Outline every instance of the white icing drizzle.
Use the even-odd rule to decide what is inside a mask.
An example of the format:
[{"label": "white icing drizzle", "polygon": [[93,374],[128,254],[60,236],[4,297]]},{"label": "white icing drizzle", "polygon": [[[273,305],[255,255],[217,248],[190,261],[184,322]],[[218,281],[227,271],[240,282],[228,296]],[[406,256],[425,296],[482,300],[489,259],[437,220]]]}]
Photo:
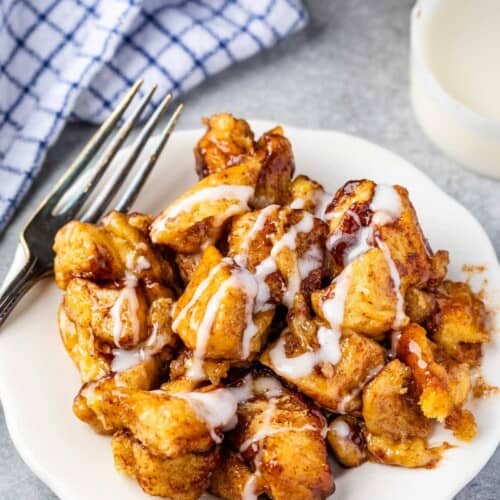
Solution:
[{"label": "white icing drizzle", "polygon": [[91,381],[93,382],[86,383],[80,393],[86,400],[87,404],[91,406],[95,404],[99,401],[100,397],[100,395],[96,393],[96,381]]},{"label": "white icing drizzle", "polygon": [[336,419],[331,425],[330,427],[336,434],[340,439],[347,439],[349,436],[351,432],[350,426],[343,420],[341,419]]},{"label": "white icing drizzle", "polygon": [[323,253],[318,245],[312,245],[306,252],[303,256],[299,258],[298,263],[298,271],[301,279],[307,278],[311,272],[317,269],[322,267],[323,263]]},{"label": "white icing drizzle", "polygon": [[277,271],[276,263],[273,257],[270,255],[257,265],[254,274],[257,280],[258,286],[258,290],[255,310],[258,312],[269,310],[275,307],[269,303],[271,296],[269,287],[265,280],[268,276]]},{"label": "white icing drizzle", "polygon": [[245,292],[245,328],[242,337],[242,359],[247,359],[250,355],[251,341],[259,330],[253,320],[253,315],[258,289],[258,284],[254,276],[245,268],[238,268],[233,275],[238,285]]},{"label": "white icing drizzle", "polygon": [[375,213],[386,213],[389,217],[391,221],[393,221],[399,218],[402,210],[400,196],[393,186],[381,184],[379,184],[375,187],[375,191],[370,206],[371,210]]},{"label": "white icing drizzle", "polygon": [[136,266],[135,270],[138,272],[152,268],[150,263],[146,257],[142,255],[139,255],[137,259]]},{"label": "white icing drizzle", "polygon": [[257,395],[262,395],[268,399],[281,396],[283,393],[283,388],[280,382],[274,377],[262,376],[254,379],[253,384],[254,393]]},{"label": "white icing drizzle", "polygon": [[[322,189],[317,189],[314,194],[312,201],[314,208],[313,212],[315,216],[321,219],[325,220],[325,213],[326,209],[332,200],[332,195],[326,192]],[[305,199],[301,197],[297,197],[290,203],[290,208],[295,209],[303,209],[306,203]]]},{"label": "white icing drizzle", "polygon": [[[376,243],[381,250],[388,265],[396,298],[396,316],[393,324],[393,328],[398,328],[406,324],[407,318],[404,309],[404,301],[400,289],[400,276],[389,249],[385,243],[379,238],[374,237],[374,229],[393,222],[400,217],[402,208],[400,196],[393,186],[379,184],[375,188],[373,196],[370,204],[370,209],[373,213],[369,226],[363,227],[358,215],[349,209],[345,213],[355,219],[358,224],[359,228],[355,236],[355,242],[349,246],[344,256],[344,264],[346,266],[358,257],[374,247]],[[334,233],[327,239],[327,248],[331,250],[342,241],[351,241],[353,235],[339,234]]]},{"label": "white icing drizzle", "polygon": [[246,185],[220,185],[205,187],[192,193],[188,196],[182,198],[170,205],[152,225],[152,231],[155,232],[163,229],[163,225],[169,220],[182,213],[190,211],[194,207],[200,205],[219,201],[220,200],[233,200],[237,202],[225,211],[224,217],[232,215],[248,208],[248,202],[254,192],[254,187]]},{"label": "white icing drizzle", "polygon": [[136,289],[137,285],[137,278],[131,273],[126,270],[125,279],[125,287],[121,289],[117,300],[110,310],[112,321],[112,331],[114,344],[119,348],[121,347],[120,341],[124,327],[122,320],[122,311],[125,304],[128,310],[128,316],[132,332],[135,342],[137,342],[140,334],[140,325],[137,317],[138,301]]},{"label": "white icing drizzle", "polygon": [[[273,205],[261,210],[250,230],[239,254],[234,259],[241,267],[231,273],[231,277],[223,282],[207,304],[203,317],[198,325],[189,324],[191,328],[197,331],[196,344],[187,376],[195,380],[201,380],[205,377],[203,362],[211,329],[221,302],[228,288],[237,287],[243,290],[246,298],[245,307],[245,329],[242,336],[242,358],[247,359],[250,354],[251,341],[257,332],[257,328],[253,320],[253,314],[274,307],[269,304],[270,290],[265,280],[269,275],[277,270],[276,257],[285,248],[296,250],[298,233],[309,233],[314,228],[314,217],[309,212],[304,212],[300,221],[294,225],[274,244],[269,256],[257,266],[253,275],[244,267],[247,263],[249,242],[265,225],[268,214],[277,207]],[[290,307],[296,294],[300,289],[301,281],[322,264],[322,251],[317,245],[310,248],[296,263],[296,269],[288,278],[288,285],[284,295],[284,303]],[[173,323],[173,330],[178,333],[180,323],[206,290],[215,274],[228,259],[224,259],[219,265],[214,267],[197,288],[189,301],[176,317]],[[312,354],[315,363],[327,360],[338,360],[335,348],[339,353],[338,342],[339,333],[323,339],[324,334],[322,331],[322,342],[317,353],[306,353],[306,355]]]},{"label": "white icing drizzle", "polygon": [[[374,228],[388,224],[395,221],[400,217],[402,208],[400,196],[393,186],[383,185],[380,184],[375,187],[373,196],[369,207],[373,214],[370,225],[363,228],[358,214],[350,209],[346,210],[345,214],[355,219],[359,227],[355,237],[355,243],[351,245],[344,255],[344,265],[347,265],[359,256],[374,247]],[[327,239],[327,248],[330,250],[341,241],[349,241],[353,235],[341,234],[334,233]],[[332,211],[330,218],[339,217],[344,214],[341,212]]]},{"label": "white icing drizzle", "polygon": [[251,385],[250,380],[246,379],[243,385],[237,388],[224,388],[218,389],[208,392],[195,392],[177,393],[173,396],[187,401],[199,419],[203,421],[206,425],[214,442],[218,444],[222,442],[222,438],[217,432],[221,430],[227,431],[233,429],[237,423],[236,412],[239,403],[252,397]]},{"label": "white icing drizzle", "polygon": [[261,476],[262,455],[263,449],[262,443],[267,437],[286,432],[295,432],[318,431],[318,428],[310,424],[306,424],[300,427],[273,427],[271,424],[277,408],[277,398],[271,398],[267,407],[262,415],[262,424],[256,432],[242,443],[239,449],[240,453],[245,452],[248,448],[259,445],[259,449],[254,458],[254,465],[255,471],[248,479],[242,491],[242,500],[253,500],[257,499],[257,495],[255,489],[258,478]]},{"label": "white icing drizzle", "polygon": [[335,279],[332,283],[335,283],[334,296],[331,298],[324,301],[321,306],[324,317],[329,323],[331,328],[339,331],[344,319],[345,303],[351,280],[352,268],[347,266]]},{"label": "white icing drizzle", "polygon": [[242,453],[248,449],[252,444],[258,442],[262,440],[269,435],[273,434],[273,431],[278,430],[270,426],[273,417],[276,411],[277,399],[275,398],[271,398],[267,407],[263,413],[262,417],[263,417],[261,425],[257,432],[242,443],[239,450]]},{"label": "white icing drizzle", "polygon": [[[304,212],[301,220],[296,224],[290,227],[290,229],[274,244],[270,255],[276,264],[275,260],[278,254],[285,248],[292,250],[296,249],[297,239],[298,233],[308,233],[314,228],[314,217],[309,212]],[[301,278],[299,270],[297,265],[297,268],[288,279],[287,287],[284,294],[283,301],[287,307],[291,307],[291,306],[296,294],[300,289]]]},{"label": "white icing drizzle", "polygon": [[382,251],[385,259],[389,268],[391,279],[393,283],[393,288],[396,295],[396,314],[393,323],[393,328],[398,328],[405,325],[407,322],[407,317],[404,310],[404,300],[400,288],[400,276],[396,266],[393,260],[389,249],[383,241],[377,238],[377,242],[378,246]]},{"label": "white icing drizzle", "polygon": [[136,254],[134,251],[129,251],[126,256],[125,262],[127,269],[133,269],[134,267],[134,265]]},{"label": "white icing drizzle", "polygon": [[290,205],[290,208],[295,209],[303,209],[305,204],[305,200],[303,198],[299,197],[297,198],[295,198]]},{"label": "white icing drizzle", "polygon": [[[285,248],[292,250],[296,249],[298,233],[308,233],[314,228],[314,216],[306,211],[300,221],[291,227],[279,240],[274,243],[269,256],[257,265],[254,272],[258,287],[255,308],[255,312],[266,311],[274,307],[269,301],[271,297],[269,286],[266,282],[267,277],[278,270],[276,260],[279,253]],[[311,271],[322,265],[322,254],[320,248],[316,246],[308,251],[298,262],[295,270],[288,278],[287,288],[284,292],[284,304],[290,307],[296,294],[300,290],[301,280],[308,276]],[[235,256],[235,262],[242,266],[246,266],[248,258],[248,246],[253,236],[263,228],[270,212],[275,209],[277,205],[271,205],[262,210],[248,234],[239,254]]]},{"label": "white icing drizzle", "polygon": [[336,285],[334,297],[325,301],[322,306],[324,316],[330,324],[330,328],[319,327],[317,333],[318,349],[309,351],[297,356],[290,358],[286,356],[285,347],[285,336],[281,337],[275,346],[270,352],[270,356],[273,367],[279,374],[293,379],[305,377],[311,374],[314,367],[324,362],[334,365],[338,363],[341,357],[340,341],[341,335],[341,326],[343,321],[345,302],[350,283],[351,268],[347,267],[335,280]]},{"label": "white icing drizzle", "polygon": [[168,343],[169,339],[167,335],[158,332],[158,325],[155,323],[151,335],[141,344],[133,349],[128,350],[122,349],[112,349],[113,359],[111,365],[111,370],[114,372],[122,372],[148,359],[161,351]]},{"label": "white icing drizzle", "polygon": [[212,296],[208,302],[201,322],[197,325],[196,332],[196,345],[192,355],[192,360],[191,365],[186,373],[187,377],[193,380],[202,380],[206,377],[203,368],[203,363],[211,329],[222,300],[227,290],[231,284],[229,280],[225,280],[220,286],[216,292]]},{"label": "white icing drizzle", "polygon": [[275,256],[284,248],[286,247],[292,250],[296,249],[296,241],[298,233],[308,233],[313,229],[314,225],[314,217],[308,212],[303,212],[303,216],[299,222],[291,227],[274,245],[271,253]]},{"label": "white icing drizzle", "polygon": [[285,427],[274,428],[270,426],[264,427],[260,429],[254,435],[249,438],[241,445],[240,450],[242,452],[244,451],[254,444],[268,437],[279,434],[287,432],[294,432],[317,431],[321,430],[310,424],[306,424],[300,427]]},{"label": "white icing drizzle", "polygon": [[145,359],[144,354],[141,348],[135,348],[130,350],[120,349],[112,349],[113,359],[111,365],[111,370],[116,373],[124,371],[140,363]]},{"label": "white icing drizzle", "polygon": [[326,216],[325,213],[328,206],[332,200],[332,195],[324,190],[318,190],[315,196],[315,209],[314,213],[316,217],[326,220]]},{"label": "white icing drizzle", "polygon": [[309,376],[316,365],[327,362],[333,365],[337,364],[341,357],[341,351],[339,342],[341,334],[339,330],[329,329],[321,326],[318,328],[317,337],[319,348],[315,351],[308,351],[300,355],[293,357],[287,357],[285,350],[285,338],[281,337],[270,352],[270,356],[273,367],[278,374],[295,379]]},{"label": "white icing drizzle", "polygon": [[[136,253],[135,251],[129,251],[126,256],[125,262],[127,269],[128,269],[135,273],[139,273],[144,270],[150,269],[151,265],[147,258],[144,255]],[[137,247],[145,246],[142,242]]]},{"label": "white icing drizzle", "polygon": [[324,219],[327,223],[328,222],[334,219],[338,219],[342,217],[344,213],[342,210],[333,210],[324,214]]},{"label": "white icing drizzle", "polygon": [[270,205],[261,210],[260,211],[254,223],[250,229],[245,237],[244,241],[242,243],[242,247],[239,252],[234,258],[235,262],[242,267],[246,267],[248,262],[249,247],[250,243],[257,234],[262,231],[268,218],[269,214],[280,206],[273,204],[275,205]]},{"label": "white icing drizzle", "polygon": [[418,367],[422,369],[426,369],[428,365],[426,361],[422,358],[422,352],[420,347],[418,343],[413,340],[410,340],[409,345],[409,352],[410,352],[416,355],[418,359],[417,362]]},{"label": "white icing drizzle", "polygon": [[233,395],[236,399],[238,403],[246,401],[250,399],[254,396],[254,387],[255,381],[251,374],[247,374],[243,379],[242,383],[237,386],[232,386],[227,388]]},{"label": "white icing drizzle", "polygon": [[337,413],[344,414],[346,413],[347,406],[354,398],[358,396],[366,385],[384,368],[384,364],[382,364],[377,366],[370,370],[365,378],[358,387],[354,388],[351,392],[344,396],[338,404],[337,407]]},{"label": "white icing drizzle", "polygon": [[[258,287],[255,277],[245,268],[232,268],[230,277],[223,282],[207,303],[202,319],[199,323],[195,324],[191,316],[189,327],[196,331],[196,345],[192,356],[191,365],[185,375],[194,380],[202,380],[206,377],[203,368],[203,362],[212,326],[225,294],[229,288],[237,288],[243,291],[245,298],[245,328],[242,335],[242,359],[247,359],[250,354],[251,341],[258,330],[253,320],[254,307],[258,291]],[[209,285],[213,278],[222,266],[232,264],[231,259],[225,258],[210,271],[208,275],[199,285],[186,305],[177,315],[172,325],[173,329],[177,334],[181,322],[189,311],[193,308]]]},{"label": "white icing drizzle", "polygon": [[[256,491],[257,480],[261,475],[261,471],[263,447],[259,442],[259,449],[254,458],[254,472],[245,483],[242,493],[242,500],[257,500],[258,497]],[[240,447],[240,452],[244,452],[249,446],[253,445],[267,436],[266,431],[269,432],[271,430],[270,425],[273,415],[276,409],[276,399],[271,399],[263,415],[263,420],[261,428],[255,435],[245,441]]]},{"label": "white icing drizzle", "polygon": [[220,268],[228,263],[227,259],[222,259],[222,261],[212,268],[207,276],[199,285],[196,289],[191,298],[181,311],[177,315],[174,319],[172,326],[174,332],[179,333],[178,328],[180,324],[183,320],[187,314],[198,301],[202,295],[209,285],[216,273],[219,272]]},{"label": "white icing drizzle", "polygon": [[260,452],[254,459],[254,464],[256,468],[256,472],[251,475],[246,482],[243,489],[241,493],[241,500],[257,500],[258,497],[255,490],[256,486],[257,479],[260,475],[260,467],[261,463]]},{"label": "white icing drizzle", "polygon": [[[349,246],[344,255],[344,265],[347,265],[360,256],[372,248],[373,230],[372,226],[361,227],[356,234],[354,244]],[[327,240],[327,246],[328,250],[332,250],[336,245],[343,241],[347,242],[351,242],[352,235],[338,234],[333,233]],[[358,217],[356,213],[356,217]]]}]

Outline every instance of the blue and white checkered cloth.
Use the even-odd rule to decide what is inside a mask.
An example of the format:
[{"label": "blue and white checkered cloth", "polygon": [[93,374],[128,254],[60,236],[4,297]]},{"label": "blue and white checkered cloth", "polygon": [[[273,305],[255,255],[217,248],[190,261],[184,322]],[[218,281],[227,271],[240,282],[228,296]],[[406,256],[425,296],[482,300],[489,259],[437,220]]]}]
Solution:
[{"label": "blue and white checkered cloth", "polygon": [[303,27],[307,21],[307,12],[300,0],[0,0],[0,232],[2,231],[38,173],[49,148],[55,141],[68,120],[81,120],[96,123],[101,122],[110,112],[126,89],[139,77],[143,77],[147,86],[155,81],[163,92],[154,100],[149,110],[169,91],[179,94],[195,86],[209,76],[268,47]]}]

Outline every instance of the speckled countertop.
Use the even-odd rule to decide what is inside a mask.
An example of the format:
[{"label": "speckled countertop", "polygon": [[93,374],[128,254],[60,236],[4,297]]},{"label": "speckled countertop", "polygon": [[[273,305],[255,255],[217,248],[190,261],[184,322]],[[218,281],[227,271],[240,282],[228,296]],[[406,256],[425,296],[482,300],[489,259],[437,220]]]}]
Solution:
[{"label": "speckled countertop", "polygon": [[[271,50],[216,76],[185,97],[188,104],[180,126],[184,128],[198,127],[200,116],[223,110],[245,117],[266,119],[303,127],[336,129],[360,136],[396,152],[423,170],[443,189],[468,208],[484,226],[493,243],[498,255],[500,251],[500,182],[477,176],[464,170],[442,155],[424,136],[415,121],[408,98],[408,65],[409,15],[413,0],[308,0],[312,21],[305,30]],[[7,271],[21,227],[92,131],[91,127],[83,125],[70,125],[49,155],[39,181],[1,240],[0,278]],[[26,467],[12,445],[0,407],[0,500],[46,500],[56,498]],[[457,500],[491,500],[500,498],[500,449],[479,475],[457,496]]]}]

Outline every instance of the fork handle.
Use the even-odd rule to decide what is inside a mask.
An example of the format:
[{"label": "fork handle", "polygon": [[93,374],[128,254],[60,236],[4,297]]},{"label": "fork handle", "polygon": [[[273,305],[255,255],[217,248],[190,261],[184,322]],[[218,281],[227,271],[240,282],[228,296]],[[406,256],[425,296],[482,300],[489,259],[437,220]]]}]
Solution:
[{"label": "fork handle", "polygon": [[30,256],[29,255],[27,260],[23,266],[15,275],[4,289],[0,297],[0,328],[20,300],[24,295],[38,280],[42,278],[45,274],[38,264],[38,260]]}]

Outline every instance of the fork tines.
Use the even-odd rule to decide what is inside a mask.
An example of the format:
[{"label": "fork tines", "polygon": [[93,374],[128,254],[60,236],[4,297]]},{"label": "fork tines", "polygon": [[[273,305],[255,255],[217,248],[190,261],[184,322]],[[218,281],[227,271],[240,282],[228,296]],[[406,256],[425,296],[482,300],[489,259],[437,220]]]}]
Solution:
[{"label": "fork tines", "polygon": [[[75,218],[95,223],[107,210],[113,208],[113,201],[127,178],[131,177],[128,187],[115,204],[114,208],[121,211],[128,211],[133,203],[167,142],[178,120],[183,108],[182,104],[178,106],[170,118],[153,151],[132,177],[130,173],[140,154],[156,127],[160,118],[172,101],[172,95],[168,94],[148,120],[132,145],[130,153],[109,177],[107,182],[102,181],[103,176],[149,103],[156,89],[156,84],[146,93],[130,116],[118,130],[99,158],[98,153],[112,133],[137,93],[142,83],[141,79],[133,85],[116,108],[93,136],[27,224],[21,234],[21,241],[25,256],[25,263],[8,282],[0,296],[0,327],[21,298],[37,281],[51,274],[53,270],[54,254],[52,245],[58,230],[66,223]],[[99,184],[104,184],[94,198],[90,199],[91,194],[95,191]],[[95,165],[90,166],[97,157]]]},{"label": "fork tines", "polygon": [[[87,167],[94,161],[100,149],[116,128],[118,123],[134,99],[143,82],[139,80],[129,90],[115,109],[94,135],[47,198],[36,214],[55,217],[62,223],[77,217],[84,221],[95,222],[111,208],[122,211],[128,211],[133,203],[155,164],[178,120],[183,108],[182,103],[177,107],[160,136],[157,144],[152,152],[129,181],[130,185],[113,207],[109,206],[122,187],[139,156],[155,129],[161,117],[167,109],[173,98],[170,93],[164,98],[145,124],[135,140],[128,155],[115,169],[88,206],[84,208],[91,195],[101,183],[103,176],[135,126],[149,103],[156,89],[156,84],[144,95],[131,115],[120,127],[91,170],[87,172]],[[86,173],[85,182],[79,189],[75,189],[75,185]],[[75,194],[61,204],[65,194],[73,190]]]}]

